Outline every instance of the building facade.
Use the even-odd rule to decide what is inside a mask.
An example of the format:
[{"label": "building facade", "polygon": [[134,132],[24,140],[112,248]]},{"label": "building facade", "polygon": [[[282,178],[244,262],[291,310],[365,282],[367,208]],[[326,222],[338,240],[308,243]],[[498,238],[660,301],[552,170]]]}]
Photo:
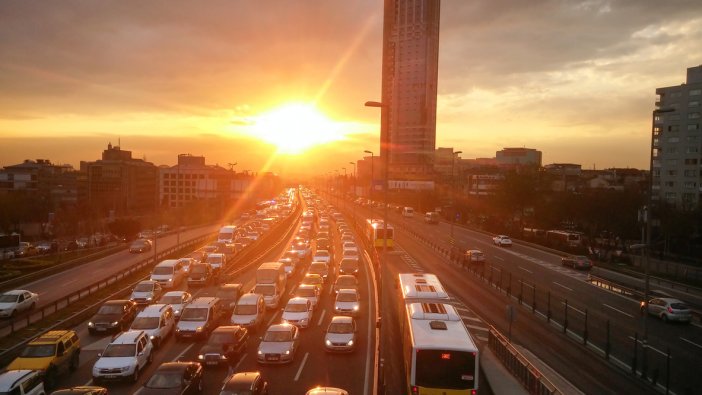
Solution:
[{"label": "building facade", "polygon": [[532,166],[541,167],[542,159],[542,152],[535,149],[527,148],[503,148],[502,150],[496,152],[496,161],[499,166]]},{"label": "building facade", "polygon": [[702,100],[702,65],[688,68],[686,83],[677,86],[665,87],[656,89],[657,97],[652,117],[651,168],[651,199],[654,204],[664,202],[679,209],[688,210],[699,208],[702,201],[702,132],[701,128]]},{"label": "building facade", "polygon": [[436,139],[436,114],[438,67],[440,0],[385,0],[384,11],[382,84],[381,139],[381,157],[388,155],[389,163],[388,173],[391,180],[431,180],[433,176],[433,162]]},{"label": "building facade", "polygon": [[0,193],[30,193],[45,200],[47,204],[47,209],[52,210],[60,206],[76,204],[85,197],[85,186],[76,170],[70,165],[65,164],[61,165],[53,164],[49,159],[38,159],[36,160],[25,160],[23,163],[4,167],[0,172]]}]

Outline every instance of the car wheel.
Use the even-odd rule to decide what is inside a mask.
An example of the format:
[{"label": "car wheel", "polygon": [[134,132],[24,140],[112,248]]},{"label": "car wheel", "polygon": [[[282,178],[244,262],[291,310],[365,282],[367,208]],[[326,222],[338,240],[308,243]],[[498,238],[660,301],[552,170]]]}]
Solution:
[{"label": "car wheel", "polygon": [[139,369],[138,365],[137,365],[131,379],[132,379],[133,382],[138,382],[139,376]]}]

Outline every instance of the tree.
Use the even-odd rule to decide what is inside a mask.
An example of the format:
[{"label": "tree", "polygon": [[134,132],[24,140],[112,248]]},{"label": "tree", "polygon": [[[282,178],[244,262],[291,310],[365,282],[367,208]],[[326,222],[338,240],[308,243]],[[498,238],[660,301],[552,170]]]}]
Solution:
[{"label": "tree", "polygon": [[132,219],[122,218],[124,219],[117,219],[108,224],[108,227],[111,233],[121,238],[124,238],[128,240],[135,238],[141,229],[141,225],[139,221]]}]

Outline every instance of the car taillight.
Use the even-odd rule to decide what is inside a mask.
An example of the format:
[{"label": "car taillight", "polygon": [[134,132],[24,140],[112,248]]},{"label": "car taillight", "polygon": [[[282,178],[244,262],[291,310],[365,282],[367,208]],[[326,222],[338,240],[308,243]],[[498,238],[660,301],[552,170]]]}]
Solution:
[{"label": "car taillight", "polygon": [[412,393],[413,395],[417,395],[419,394],[419,390],[417,386],[412,386],[411,391],[412,389]]},{"label": "car taillight", "polygon": [[667,309],[667,310],[669,313],[673,313],[673,311],[672,307],[669,306]]}]

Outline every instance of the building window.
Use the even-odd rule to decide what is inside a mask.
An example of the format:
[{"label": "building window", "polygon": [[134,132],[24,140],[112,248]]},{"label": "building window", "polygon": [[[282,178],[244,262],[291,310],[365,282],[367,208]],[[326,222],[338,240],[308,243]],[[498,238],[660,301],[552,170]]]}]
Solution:
[{"label": "building window", "polygon": [[668,127],[668,131],[673,132],[675,132],[679,131],[679,125],[669,125]]},{"label": "building window", "polygon": [[677,171],[675,170],[668,170],[667,173],[669,176],[675,176],[677,175]]},{"label": "building window", "polygon": [[667,165],[670,166],[677,166],[678,162],[677,159],[668,159],[666,162]]},{"label": "building window", "polygon": [[694,158],[687,158],[689,159],[685,159],[685,165],[697,165],[698,161],[698,159]]},{"label": "building window", "polygon": [[702,90],[700,89],[694,89],[689,91],[689,96],[698,96],[702,94]]},{"label": "building window", "polygon": [[696,143],[698,140],[698,136],[687,136],[686,138],[686,142],[691,143]]},{"label": "building window", "polygon": [[679,120],[680,118],[680,114],[671,114],[668,118],[668,120]]},{"label": "building window", "polygon": [[697,183],[692,181],[687,181],[682,185],[684,185],[684,189],[695,189],[697,185]]},{"label": "building window", "polygon": [[675,182],[673,181],[667,181],[663,184],[667,187],[670,187],[671,188],[675,186]]},{"label": "building window", "polygon": [[684,176],[687,177],[696,177],[697,175],[697,171],[695,170],[691,170],[691,169],[689,170],[684,170]]},{"label": "building window", "polygon": [[670,143],[675,143],[679,142],[679,137],[670,137],[666,140]]},{"label": "building window", "polygon": [[688,107],[699,107],[700,103],[699,101],[691,101],[688,103]]},{"label": "building window", "polygon": [[688,114],[688,119],[699,119],[700,117],[700,113],[698,112],[693,112]]},{"label": "building window", "polygon": [[667,153],[671,153],[672,154],[677,153],[677,148],[675,147],[668,147],[666,150]]},{"label": "building window", "polygon": [[688,123],[687,128],[688,131],[699,130],[699,124],[689,124]]},{"label": "building window", "polygon": [[691,153],[697,153],[699,152],[699,148],[695,146],[693,147],[687,147],[686,149],[686,153],[690,154]]},{"label": "building window", "polygon": [[665,199],[669,202],[673,202],[676,198],[676,193],[674,192],[666,192],[665,195]]}]

